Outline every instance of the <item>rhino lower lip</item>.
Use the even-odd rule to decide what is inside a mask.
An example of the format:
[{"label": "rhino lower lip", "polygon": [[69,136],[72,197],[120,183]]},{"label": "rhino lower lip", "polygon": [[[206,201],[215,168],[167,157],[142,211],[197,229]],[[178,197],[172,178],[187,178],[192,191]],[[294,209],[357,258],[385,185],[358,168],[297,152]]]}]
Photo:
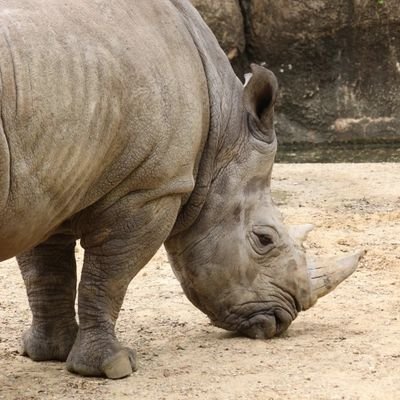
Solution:
[{"label": "rhino lower lip", "polygon": [[292,321],[291,316],[285,311],[278,309],[271,312],[263,313],[259,313],[255,315],[242,327],[238,330],[243,334],[252,338],[268,339],[281,334],[288,329]]},{"label": "rhino lower lip", "polygon": [[268,339],[273,337],[277,334],[278,330],[279,324],[277,320],[274,315],[266,314],[257,314],[252,318],[242,327],[238,331],[243,334],[249,337],[257,339]]},{"label": "rhino lower lip", "polygon": [[287,330],[291,323],[297,315],[293,316],[289,311],[279,307],[273,307],[275,308],[263,309],[259,309],[246,315],[241,315],[237,312],[231,313],[221,321],[216,320],[212,320],[212,323],[216,326],[227,330],[239,332],[251,338],[271,338],[282,333]]},{"label": "rhino lower lip", "polygon": [[293,320],[291,316],[285,311],[279,310],[279,309],[275,311],[276,327],[276,335],[279,335],[286,331],[292,322]]}]

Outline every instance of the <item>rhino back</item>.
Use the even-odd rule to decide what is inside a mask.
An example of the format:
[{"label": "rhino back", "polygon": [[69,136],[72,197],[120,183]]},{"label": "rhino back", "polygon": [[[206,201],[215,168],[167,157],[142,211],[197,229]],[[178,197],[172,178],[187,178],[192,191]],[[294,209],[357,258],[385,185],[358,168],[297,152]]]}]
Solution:
[{"label": "rhino back", "polygon": [[201,61],[195,46],[176,9],[166,0],[111,1],[101,0],[44,1],[40,0],[0,0],[0,47],[2,139],[0,149],[10,160],[0,162],[1,174],[9,177],[0,179],[0,202],[6,203],[0,213],[0,259],[5,258],[37,242],[71,215],[99,201],[114,202],[126,193],[138,191],[138,204],[141,196],[159,196],[174,192],[189,192],[193,186],[193,175],[208,128],[208,93]]}]

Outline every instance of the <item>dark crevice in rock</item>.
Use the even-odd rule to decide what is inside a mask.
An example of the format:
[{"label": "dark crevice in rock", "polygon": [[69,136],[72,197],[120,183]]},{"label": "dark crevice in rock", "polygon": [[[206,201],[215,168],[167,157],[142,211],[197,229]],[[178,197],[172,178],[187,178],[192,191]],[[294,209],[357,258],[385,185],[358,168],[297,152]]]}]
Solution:
[{"label": "dark crevice in rock", "polygon": [[249,56],[248,52],[249,40],[251,33],[251,22],[249,16],[249,10],[251,5],[250,2],[252,0],[238,0],[239,5],[241,12],[243,20],[244,31],[245,43],[245,47],[243,53],[243,62],[245,66],[243,73],[240,77],[243,81],[245,72],[248,72],[249,68]]}]

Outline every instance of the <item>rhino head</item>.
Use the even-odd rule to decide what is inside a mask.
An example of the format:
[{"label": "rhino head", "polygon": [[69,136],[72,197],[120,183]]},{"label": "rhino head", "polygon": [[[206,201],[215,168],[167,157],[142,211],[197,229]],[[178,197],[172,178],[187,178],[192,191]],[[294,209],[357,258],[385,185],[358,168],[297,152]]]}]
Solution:
[{"label": "rhino head", "polygon": [[273,121],[273,110],[278,88],[277,80],[272,72],[262,67],[253,65],[251,77],[247,77],[245,86],[240,88],[238,113],[232,113],[225,134],[235,138],[228,145],[220,147],[209,182],[205,195],[193,200],[198,211],[191,226],[172,235],[165,245],[174,271],[190,301],[209,316],[214,325],[255,338],[270,338],[285,331],[300,312],[309,308],[351,274],[356,268],[361,252],[351,255],[339,260],[330,259],[314,261],[307,258],[302,243],[311,229],[311,225],[298,226],[287,229],[282,222],[282,218],[271,197],[271,174],[277,146]]}]

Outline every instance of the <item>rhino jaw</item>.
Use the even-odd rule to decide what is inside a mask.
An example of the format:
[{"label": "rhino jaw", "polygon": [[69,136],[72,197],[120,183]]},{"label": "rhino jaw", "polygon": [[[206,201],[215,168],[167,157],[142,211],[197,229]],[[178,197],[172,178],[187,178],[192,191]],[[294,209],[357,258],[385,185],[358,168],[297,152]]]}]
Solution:
[{"label": "rhino jaw", "polygon": [[365,253],[364,249],[336,260],[331,258],[319,260],[317,267],[313,261],[309,260],[308,265],[308,270],[311,283],[311,304],[303,308],[304,310],[311,307],[317,300],[334,290],[337,286],[352,274],[356,269],[360,260]]}]

